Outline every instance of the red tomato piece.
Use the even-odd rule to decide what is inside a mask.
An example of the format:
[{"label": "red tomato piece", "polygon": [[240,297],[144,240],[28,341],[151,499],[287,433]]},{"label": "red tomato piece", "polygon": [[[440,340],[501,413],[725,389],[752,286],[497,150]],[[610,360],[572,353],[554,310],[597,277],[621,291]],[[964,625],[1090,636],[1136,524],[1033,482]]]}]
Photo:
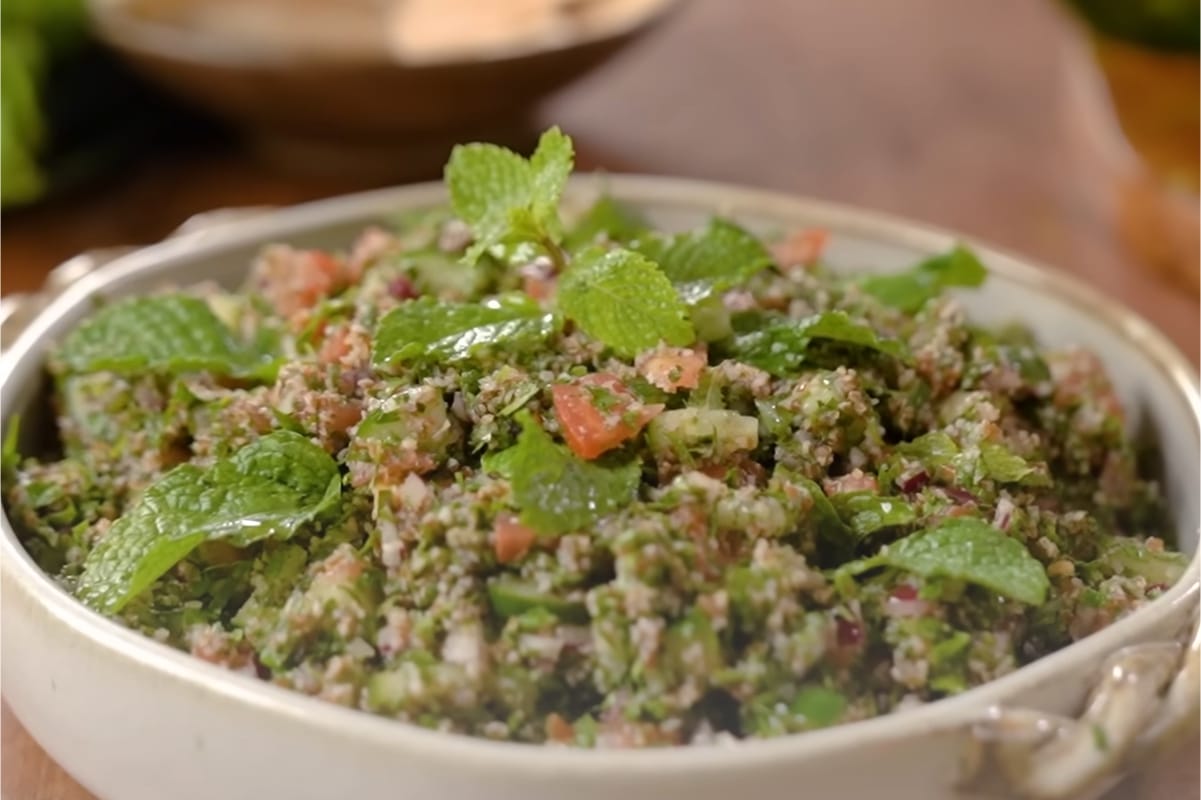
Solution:
[{"label": "red tomato piece", "polygon": [[556,384],[552,389],[554,412],[560,423],[565,440],[574,453],[584,459],[594,459],[635,436],[652,419],[663,410],[663,405],[644,405],[612,374],[595,372],[570,383]]}]

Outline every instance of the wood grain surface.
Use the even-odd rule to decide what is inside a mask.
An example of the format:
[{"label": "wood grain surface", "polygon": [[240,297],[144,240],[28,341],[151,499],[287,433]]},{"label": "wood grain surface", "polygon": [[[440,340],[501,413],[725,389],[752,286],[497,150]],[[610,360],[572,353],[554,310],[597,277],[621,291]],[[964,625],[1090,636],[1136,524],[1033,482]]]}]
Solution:
[{"label": "wood grain surface", "polygon": [[[1149,318],[1196,363],[1199,349],[1197,296],[1152,277],[1118,242],[1114,233],[1114,179],[1096,144],[1091,118],[1082,109],[1071,78],[1080,54],[1073,32],[1047,0],[841,0],[690,0],[665,26],[613,63],[548,102],[538,122],[560,124],[576,138],[582,166],[737,181],[874,208],[953,228],[1084,277]],[[210,146],[157,154],[125,173],[73,196],[3,217],[3,291],[35,288],[52,265],[87,247],[155,241],[192,213],[220,206],[291,203],[365,187],[363,181],[320,181],[275,173],[230,146]],[[29,737],[4,705],[0,787],[3,800],[92,800]],[[1145,777],[1116,791],[1114,798],[1183,798],[1199,796],[1197,740],[1186,742]]]}]

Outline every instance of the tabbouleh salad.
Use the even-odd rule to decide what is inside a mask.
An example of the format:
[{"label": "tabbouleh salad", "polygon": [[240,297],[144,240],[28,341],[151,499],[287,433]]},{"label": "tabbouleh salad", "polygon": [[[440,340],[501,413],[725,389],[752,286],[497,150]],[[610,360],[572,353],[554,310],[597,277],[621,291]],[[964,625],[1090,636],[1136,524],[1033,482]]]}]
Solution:
[{"label": "tabbouleh salad", "polygon": [[1092,353],[1040,348],[1022,328],[977,329],[945,288],[979,286],[985,268],[962,246],[896,274],[845,276],[821,266],[822,231],[802,230],[763,240],[723,218],[691,232],[665,235],[610,198],[564,222],[558,201],[572,165],[571,140],[552,128],[529,160],[490,144],[456,147],[446,170],[451,205],[366,230],[344,253],[268,245],[238,292],[205,285],[108,303],[60,342],[49,361],[61,451],[45,458],[18,455],[12,430],[4,451],[4,502],[26,548],[44,569],[89,606],[194,656],[325,700],[440,730],[513,741],[610,748],[692,744],[778,736],[863,719],[966,691],[1092,633],[1165,591],[1186,565],[1160,538],[1170,528],[1160,487],[1141,470],[1111,383]]}]

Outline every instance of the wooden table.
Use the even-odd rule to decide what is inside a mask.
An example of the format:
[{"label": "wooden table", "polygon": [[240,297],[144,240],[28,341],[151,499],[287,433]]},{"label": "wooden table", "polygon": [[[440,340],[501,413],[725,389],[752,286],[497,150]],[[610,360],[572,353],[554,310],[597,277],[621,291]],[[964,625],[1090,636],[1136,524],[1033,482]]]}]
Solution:
[{"label": "wooden table", "polygon": [[[957,229],[1076,273],[1149,317],[1196,362],[1198,353],[1198,299],[1148,276],[1118,244],[1113,233],[1111,177],[1098,158],[1068,79],[1074,50],[1072,33],[1044,0],[908,0],[899,3],[874,0],[694,0],[664,28],[606,68],[553,99],[542,109],[543,122],[557,122],[575,137],[583,166],[731,180],[877,208]],[[221,206],[295,202],[364,187],[276,175],[231,149],[163,153],[107,184],[36,209],[4,217],[4,291],[33,288],[53,264],[89,246],[154,241],[192,213]],[[90,796],[46,757],[4,706],[2,790],[4,800],[87,800]],[[1198,796],[1197,743],[1194,739],[1137,788],[1126,786],[1119,796],[1154,798]]]}]

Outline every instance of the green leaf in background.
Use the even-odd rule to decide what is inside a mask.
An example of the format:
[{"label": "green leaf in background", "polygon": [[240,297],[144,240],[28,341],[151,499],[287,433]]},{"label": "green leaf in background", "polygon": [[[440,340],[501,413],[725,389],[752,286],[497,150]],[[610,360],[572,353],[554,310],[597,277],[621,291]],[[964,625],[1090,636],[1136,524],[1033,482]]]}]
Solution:
[{"label": "green leaf in background", "polygon": [[285,539],[340,501],[341,479],[336,463],[326,452],[303,436],[287,431],[277,431],[251,443],[207,469],[186,463],[174,469],[147,488],[136,505],[123,515],[87,556],[76,592],[82,601],[105,613],[115,613],[203,542],[223,539],[240,548],[269,537]]},{"label": "green leaf in background", "polygon": [[39,89],[46,67],[45,44],[33,28],[6,23],[0,33],[0,167],[3,171],[0,177],[0,203],[5,206],[30,202],[41,194],[45,185],[45,178],[37,162],[37,156],[45,137],[45,126],[40,106]]},{"label": "green leaf in background", "polygon": [[866,491],[855,491],[835,495],[829,499],[840,517],[860,539],[885,528],[911,524],[916,520],[916,514],[911,505],[901,498],[885,496]]},{"label": "green leaf in background", "polygon": [[525,240],[547,245],[559,241],[558,203],[574,162],[572,141],[554,126],[543,134],[534,153],[529,160],[506,148],[491,144],[477,143],[455,146],[444,172],[454,212],[471,226],[475,241],[465,255],[466,262],[473,263],[494,245]]},{"label": "green leaf in background", "polygon": [[511,353],[543,342],[558,330],[561,322],[555,315],[543,312],[536,304],[523,298],[489,300],[482,304],[441,302],[433,298],[422,298],[394,308],[378,324],[373,343],[373,361],[377,366],[390,367],[423,359],[449,363],[457,363],[477,357],[484,352],[500,348]]},{"label": "green leaf in background", "polygon": [[714,218],[706,227],[674,236],[653,235],[636,243],[634,248],[656,262],[667,277],[675,284],[683,299],[690,305],[697,303],[716,293],[738,286],[771,264],[771,257],[758,239],[740,227],[724,219]]},{"label": "green leaf in background", "polygon": [[1029,553],[1024,544],[977,518],[956,517],[887,545],[876,556],[842,567],[848,574],[857,574],[875,568],[885,566],[913,573],[927,578],[938,577],[960,580],[978,585],[1005,596],[1030,605],[1042,605],[1050,585],[1043,565]]},{"label": "green leaf in background", "polygon": [[885,304],[906,313],[916,313],[930,300],[940,295],[944,289],[952,287],[977,287],[983,284],[987,276],[987,270],[972,251],[962,246],[957,246],[946,253],[927,259],[904,273],[869,276],[859,282],[860,288]]},{"label": "green leaf in background", "polygon": [[583,461],[555,442],[528,412],[521,412],[517,417],[522,429],[517,444],[507,450],[500,463],[510,478],[514,500],[521,512],[521,520],[541,534],[554,535],[585,529],[601,517],[623,508],[635,499],[641,476],[640,465],[636,462],[615,466]]},{"label": "green leaf in background", "polygon": [[760,368],[778,377],[786,377],[796,374],[806,360],[810,346],[815,342],[825,340],[875,351],[905,361],[909,359],[908,351],[902,342],[879,337],[870,326],[853,321],[844,311],[828,311],[799,320],[783,317],[770,317],[750,331],[737,335],[729,347],[729,354],[735,359]]},{"label": "green leaf in background", "polygon": [[655,264],[644,256],[631,250],[591,248],[579,254],[569,270],[559,279],[558,302],[560,309],[586,333],[610,347],[621,356],[633,357],[663,341],[678,346],[690,345],[696,337],[686,309],[671,283]]},{"label": "green leaf in background", "polygon": [[564,246],[571,252],[603,240],[625,244],[645,234],[650,225],[636,210],[621,203],[606,195],[597,200],[583,216],[578,220],[565,237]]},{"label": "green leaf in background", "polygon": [[122,300],[99,310],[69,334],[54,358],[66,371],[78,373],[109,371],[125,374],[145,372],[172,374],[207,371],[220,375],[269,378],[275,366],[239,342],[229,328],[222,323],[203,300],[183,294],[171,294]]}]

